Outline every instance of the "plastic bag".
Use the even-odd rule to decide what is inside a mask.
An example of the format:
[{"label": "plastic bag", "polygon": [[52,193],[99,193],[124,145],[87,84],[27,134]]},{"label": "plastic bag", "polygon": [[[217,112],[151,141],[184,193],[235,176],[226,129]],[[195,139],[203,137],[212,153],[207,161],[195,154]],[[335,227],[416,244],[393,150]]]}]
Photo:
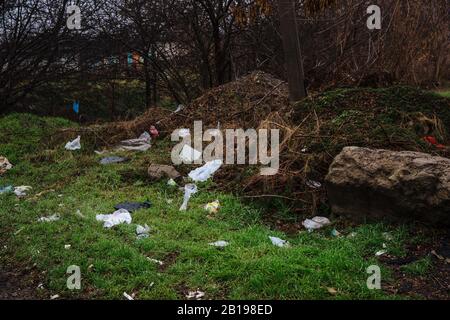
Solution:
[{"label": "plastic bag", "polygon": [[180,211],[186,211],[187,209],[188,203],[192,195],[198,192],[198,189],[196,185],[194,184],[189,184],[185,186],[185,191],[184,200],[182,206],[180,207]]},{"label": "plastic bag", "polygon": [[223,165],[223,161],[221,160],[215,160],[207,163],[203,166],[194,170],[189,173],[189,177],[194,181],[197,182],[204,182],[211,178],[217,170],[219,170],[222,165]]},{"label": "plastic bag", "polygon": [[181,152],[180,153],[179,157],[182,162],[186,164],[191,164],[198,160],[202,157],[202,153],[198,151],[187,145],[184,145],[184,146]]},{"label": "plastic bag", "polygon": [[279,239],[281,238],[273,237],[269,237],[273,245],[283,248],[284,247],[289,247],[289,243],[285,240]]},{"label": "plastic bag", "polygon": [[81,148],[81,141],[80,143],[81,138],[79,135],[74,141],[70,142],[67,143],[65,147],[66,150],[73,151],[80,150]]},{"label": "plastic bag", "polygon": [[328,218],[322,217],[315,217],[312,219],[307,219],[302,223],[305,228],[309,231],[311,232],[311,231],[320,229],[330,224],[331,224],[331,222]]},{"label": "plastic bag", "polygon": [[117,225],[125,223],[127,224],[131,224],[132,220],[131,214],[127,210],[123,209],[121,209],[109,215],[97,215],[95,220],[99,221],[104,222],[104,227],[109,229]]}]

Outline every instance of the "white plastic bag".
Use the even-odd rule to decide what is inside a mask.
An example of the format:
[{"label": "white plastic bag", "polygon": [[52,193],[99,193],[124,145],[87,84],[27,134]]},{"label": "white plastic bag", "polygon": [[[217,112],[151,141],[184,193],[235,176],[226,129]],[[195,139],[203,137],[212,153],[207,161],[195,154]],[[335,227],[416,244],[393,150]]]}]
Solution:
[{"label": "white plastic bag", "polygon": [[303,222],[303,226],[309,231],[312,232],[313,230],[317,230],[322,228],[326,226],[331,224],[331,222],[328,218],[324,217],[320,217],[318,216],[311,219],[307,219]]},{"label": "white plastic bag", "polygon": [[132,220],[131,214],[127,210],[123,209],[121,209],[109,215],[97,215],[95,220],[99,221],[104,222],[104,227],[109,229],[117,225],[125,223],[127,224],[131,224]]},{"label": "white plastic bag", "polygon": [[198,189],[196,185],[194,184],[189,184],[185,186],[185,191],[184,200],[182,206],[180,207],[180,211],[186,211],[187,209],[188,203],[192,195],[198,192]]},{"label": "white plastic bag", "polygon": [[207,163],[203,166],[194,170],[189,173],[189,177],[194,181],[197,182],[204,182],[211,178],[217,170],[219,170],[222,165],[223,165],[223,161],[221,160],[215,160]]},{"label": "white plastic bag", "polygon": [[269,237],[273,245],[274,245],[281,248],[285,247],[289,247],[289,243],[285,240],[283,240],[279,238],[275,237]]},{"label": "white plastic bag", "polygon": [[79,135],[75,140],[66,144],[65,149],[71,151],[80,150],[81,148],[81,141],[80,143],[81,138]]},{"label": "white plastic bag", "polygon": [[218,242],[210,243],[208,244],[211,246],[213,246],[219,248],[223,248],[229,246],[229,242],[225,241],[216,241]]},{"label": "white plastic bag", "polygon": [[28,186],[18,186],[20,187],[15,187],[14,192],[17,197],[24,197],[28,194],[26,193],[32,189],[32,187]]},{"label": "white plastic bag", "polygon": [[137,239],[139,240],[149,238],[150,228],[147,224],[143,226],[139,225],[136,228]]}]

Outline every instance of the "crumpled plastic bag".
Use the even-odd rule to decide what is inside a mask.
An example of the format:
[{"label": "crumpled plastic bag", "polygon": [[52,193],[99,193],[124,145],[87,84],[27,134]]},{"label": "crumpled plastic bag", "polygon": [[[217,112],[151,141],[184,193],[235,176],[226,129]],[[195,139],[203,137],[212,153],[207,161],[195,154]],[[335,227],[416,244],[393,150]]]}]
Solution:
[{"label": "crumpled plastic bag", "polygon": [[60,220],[60,216],[56,214],[53,215],[48,217],[42,217],[38,219],[38,222],[45,222],[45,223],[58,221]]},{"label": "crumpled plastic bag", "polygon": [[205,210],[212,214],[217,213],[219,213],[218,212],[220,208],[220,204],[219,200],[216,200],[216,201],[209,203],[204,207]]},{"label": "crumpled plastic bag", "polygon": [[216,241],[218,242],[210,243],[208,244],[211,246],[213,246],[219,248],[223,248],[229,246],[229,242],[225,241]]},{"label": "crumpled plastic bag", "polygon": [[120,145],[117,147],[117,151],[139,151],[144,152],[148,151],[151,147],[151,136],[148,132],[144,132],[139,138],[135,139],[126,140],[122,141]]},{"label": "crumpled plastic bag", "polygon": [[13,193],[14,191],[14,187],[10,185],[9,186],[1,187],[0,188],[0,195],[3,194]]},{"label": "crumpled plastic bag", "polygon": [[79,135],[76,139],[72,141],[67,143],[65,147],[66,150],[73,151],[80,150],[81,148],[81,138]]},{"label": "crumpled plastic bag", "polygon": [[290,246],[288,241],[280,239],[281,238],[275,237],[269,237],[270,241],[271,239],[272,244],[276,246],[281,248],[288,247]]},{"label": "crumpled plastic bag", "polygon": [[311,219],[307,219],[302,223],[305,228],[309,231],[312,232],[313,230],[317,230],[322,228],[326,226],[331,224],[331,222],[328,218],[324,217],[320,217],[318,216]]},{"label": "crumpled plastic bag", "polygon": [[32,189],[32,187],[28,186],[19,186],[14,188],[14,192],[17,197],[24,197],[28,194],[26,193]]},{"label": "crumpled plastic bag", "polygon": [[187,209],[188,203],[192,195],[198,192],[198,189],[196,185],[194,184],[189,184],[185,186],[185,193],[183,203],[181,207],[180,206],[180,211],[186,211]]},{"label": "crumpled plastic bag", "polygon": [[12,164],[8,161],[8,159],[4,157],[0,157],[0,175],[4,174],[5,173],[13,168]]},{"label": "crumpled plastic bag", "polygon": [[208,162],[205,165],[190,172],[189,176],[193,181],[198,182],[204,182],[211,178],[214,174],[214,173],[220,169],[223,164],[223,160],[216,160]]},{"label": "crumpled plastic bag", "polygon": [[150,231],[150,227],[146,224],[144,226],[138,225],[136,228],[137,239],[139,240],[148,238],[149,236]]},{"label": "crumpled plastic bag", "polygon": [[132,218],[130,212],[124,209],[119,209],[121,210],[118,210],[112,214],[106,215],[97,215],[95,220],[99,221],[104,222],[104,227],[109,229],[117,225],[124,224],[122,223],[131,224],[132,220]]}]

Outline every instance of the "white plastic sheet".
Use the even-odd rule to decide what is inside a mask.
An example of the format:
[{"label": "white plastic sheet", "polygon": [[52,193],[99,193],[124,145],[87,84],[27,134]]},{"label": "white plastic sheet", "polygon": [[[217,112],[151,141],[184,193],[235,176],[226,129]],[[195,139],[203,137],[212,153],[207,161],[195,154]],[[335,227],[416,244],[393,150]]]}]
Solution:
[{"label": "white plastic sheet", "polygon": [[81,148],[81,137],[79,136],[74,140],[72,141],[67,143],[65,147],[66,150],[73,151],[80,150]]},{"label": "white plastic sheet", "polygon": [[192,195],[198,192],[198,189],[196,185],[194,184],[189,184],[185,186],[185,191],[184,200],[182,206],[180,207],[180,211],[186,211],[187,209],[188,203]]},{"label": "white plastic sheet", "polygon": [[150,228],[147,224],[143,226],[139,225],[136,228],[137,239],[139,240],[149,238]]},{"label": "white plastic sheet", "polygon": [[109,229],[117,225],[125,223],[127,224],[131,224],[132,220],[131,214],[127,210],[123,209],[119,209],[121,210],[118,210],[112,214],[108,215],[97,215],[96,217],[97,221],[105,222],[104,223],[104,227]]},{"label": "white plastic sheet", "polygon": [[223,164],[223,160],[215,160],[213,161],[207,162],[205,165],[190,172],[189,176],[193,181],[198,182],[204,182],[211,178],[217,170],[219,170]]}]

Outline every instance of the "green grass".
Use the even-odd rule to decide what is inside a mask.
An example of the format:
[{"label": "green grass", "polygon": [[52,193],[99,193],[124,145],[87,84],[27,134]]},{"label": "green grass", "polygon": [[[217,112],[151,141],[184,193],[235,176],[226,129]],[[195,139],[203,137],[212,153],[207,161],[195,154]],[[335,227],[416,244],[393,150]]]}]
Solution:
[{"label": "green grass", "polygon": [[[64,151],[65,141],[52,150],[46,150],[41,143],[58,128],[71,125],[66,120],[36,117],[29,115],[11,115],[0,119],[0,155],[6,156],[15,165],[0,181],[0,185],[29,185],[34,188],[27,198],[19,199],[12,195],[0,195],[0,263],[5,264],[30,266],[34,264],[46,277],[45,287],[53,293],[69,298],[121,299],[123,292],[136,293],[138,299],[183,299],[188,290],[203,290],[207,299],[392,299],[399,298],[380,291],[368,291],[366,268],[378,263],[375,254],[387,243],[390,254],[402,255],[405,241],[410,236],[405,228],[392,228],[377,223],[339,230],[345,235],[355,232],[357,236],[336,238],[330,235],[334,226],[315,233],[301,232],[292,236],[271,229],[262,222],[263,207],[241,202],[237,197],[217,191],[213,182],[199,186],[200,192],[191,200],[188,212],[178,212],[184,193],[166,185],[165,181],[157,183],[148,181],[145,176],[146,166],[153,161],[168,160],[168,155],[161,151],[166,142],[155,146],[146,154],[128,154],[133,160],[125,164],[106,166],[98,164],[99,159],[88,147],[79,152]],[[115,204],[125,201],[143,201],[148,199],[153,202],[153,208],[133,213],[133,224],[106,230],[95,218],[96,214],[111,213]],[[72,265],[80,266],[82,273],[82,291],[68,291],[66,269]],[[150,239],[136,241],[135,224],[148,224],[152,229]],[[210,219],[202,206],[218,198],[222,205],[221,211]],[[291,242],[291,248],[279,248],[272,245],[268,236],[278,236]],[[55,214],[61,215],[61,220],[53,223],[37,223],[38,218]],[[207,244],[218,240],[230,241],[230,246],[221,251]],[[388,268],[381,266],[383,273],[383,281],[392,281]],[[161,268],[149,261],[147,257],[165,261],[165,266]],[[394,239],[388,242],[382,234],[389,231]],[[333,296],[326,290],[331,287],[339,292]],[[40,192],[54,190],[37,197]],[[85,217],[76,215],[78,209]],[[64,249],[70,243],[71,249]]]},{"label": "green grass", "polygon": [[431,268],[432,266],[432,262],[430,257],[426,257],[415,262],[404,266],[402,266],[401,270],[410,275],[417,276],[422,276],[427,274]]}]

